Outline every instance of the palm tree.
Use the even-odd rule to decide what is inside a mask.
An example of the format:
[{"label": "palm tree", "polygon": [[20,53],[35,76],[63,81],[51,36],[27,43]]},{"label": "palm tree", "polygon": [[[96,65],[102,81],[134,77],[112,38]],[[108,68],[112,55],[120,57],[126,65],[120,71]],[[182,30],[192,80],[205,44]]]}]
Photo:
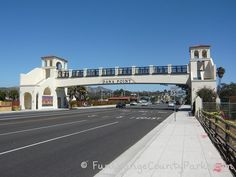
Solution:
[{"label": "palm tree", "polygon": [[87,92],[86,87],[84,86],[77,86],[76,89],[76,95],[75,96],[77,101],[80,100],[84,100],[86,96]]},{"label": "palm tree", "polygon": [[69,96],[69,108],[71,109],[72,108],[72,104],[71,103],[73,98],[76,94],[76,87],[74,86],[70,87],[69,87],[67,91],[67,95]]},{"label": "palm tree", "polygon": [[225,73],[225,69],[223,67],[219,67],[218,69],[217,67],[217,76],[219,77],[218,90],[217,88],[218,92],[219,93],[221,82],[221,80]]}]

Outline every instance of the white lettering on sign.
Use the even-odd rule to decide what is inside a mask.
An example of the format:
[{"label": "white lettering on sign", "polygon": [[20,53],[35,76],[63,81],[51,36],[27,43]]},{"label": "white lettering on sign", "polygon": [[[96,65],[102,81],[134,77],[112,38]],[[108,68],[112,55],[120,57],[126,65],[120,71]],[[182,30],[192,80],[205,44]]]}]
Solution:
[{"label": "white lettering on sign", "polygon": [[128,84],[133,83],[135,82],[131,79],[104,79],[103,82],[103,84]]}]

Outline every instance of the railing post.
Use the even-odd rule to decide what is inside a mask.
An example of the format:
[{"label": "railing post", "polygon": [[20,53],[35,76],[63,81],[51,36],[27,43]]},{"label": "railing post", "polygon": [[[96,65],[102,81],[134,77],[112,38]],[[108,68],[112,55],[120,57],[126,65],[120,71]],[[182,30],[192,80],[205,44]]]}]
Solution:
[{"label": "railing post", "polygon": [[69,75],[68,78],[71,77],[72,77],[72,69],[69,69],[68,73],[69,71]]},{"label": "railing post", "polygon": [[225,126],[225,144],[226,154],[229,154],[229,145],[228,147],[229,141],[229,134],[228,133],[230,129],[229,126],[230,125],[226,123],[226,122],[224,122]]},{"label": "railing post", "polygon": [[84,68],[83,78],[84,77],[88,76],[87,75],[87,68]]},{"label": "railing post", "polygon": [[117,65],[115,68],[115,76],[118,76],[119,73],[118,69],[119,71],[119,67]]},{"label": "railing post", "polygon": [[102,76],[102,72],[103,68],[101,67],[99,67],[99,76]]},{"label": "railing post", "polygon": [[171,74],[172,72],[172,65],[170,64],[168,64],[168,74]]},{"label": "railing post", "polygon": [[215,121],[215,130],[214,128],[215,132],[215,137],[217,137],[217,132],[218,128],[217,127],[218,119],[215,115],[214,117]]},{"label": "railing post", "polygon": [[187,65],[187,73],[189,73],[189,65]]},{"label": "railing post", "polygon": [[135,75],[135,72],[136,66],[132,66],[132,75]]},{"label": "railing post", "polygon": [[149,65],[149,73],[151,76],[154,72],[154,66],[153,65]]}]

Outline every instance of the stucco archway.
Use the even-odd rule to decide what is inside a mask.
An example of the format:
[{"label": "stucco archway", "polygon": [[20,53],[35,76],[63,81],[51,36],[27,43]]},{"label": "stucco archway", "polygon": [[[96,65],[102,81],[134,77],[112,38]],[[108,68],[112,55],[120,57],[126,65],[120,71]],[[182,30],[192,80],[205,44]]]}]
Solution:
[{"label": "stucco archway", "polygon": [[25,109],[32,109],[32,95],[28,92],[27,91],[24,95],[24,105]]}]

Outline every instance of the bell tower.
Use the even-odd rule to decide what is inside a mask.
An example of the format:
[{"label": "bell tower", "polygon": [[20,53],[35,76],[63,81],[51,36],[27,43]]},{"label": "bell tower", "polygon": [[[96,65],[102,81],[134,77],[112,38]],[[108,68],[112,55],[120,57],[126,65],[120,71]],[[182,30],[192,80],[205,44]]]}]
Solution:
[{"label": "bell tower", "polygon": [[68,61],[62,58],[55,56],[43,56],[45,57],[41,57],[42,61],[42,68],[45,69],[45,76],[46,80],[48,78],[55,77],[57,73],[54,71],[59,70],[67,70],[68,65]]},{"label": "bell tower", "polygon": [[191,89],[191,99],[192,103],[195,101],[196,97],[196,92],[200,89],[205,87],[208,88],[212,89],[216,91],[216,66],[213,61],[211,57],[210,49],[210,45],[198,45],[196,46],[192,46],[189,48],[190,56],[190,67],[189,65],[190,71]]}]

